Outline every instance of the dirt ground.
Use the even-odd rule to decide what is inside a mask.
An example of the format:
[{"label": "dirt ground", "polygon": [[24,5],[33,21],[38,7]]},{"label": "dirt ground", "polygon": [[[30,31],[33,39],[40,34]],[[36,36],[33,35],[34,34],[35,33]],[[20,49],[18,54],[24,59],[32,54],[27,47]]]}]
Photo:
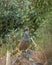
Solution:
[{"label": "dirt ground", "polygon": [[[23,52],[21,55],[21,56],[18,57],[16,54],[15,59],[13,56],[11,59],[11,65],[48,65],[46,64],[47,60],[44,53],[39,51],[34,51],[30,50],[26,52]],[[1,58],[0,56],[0,65],[6,65],[6,56],[2,56]]]}]

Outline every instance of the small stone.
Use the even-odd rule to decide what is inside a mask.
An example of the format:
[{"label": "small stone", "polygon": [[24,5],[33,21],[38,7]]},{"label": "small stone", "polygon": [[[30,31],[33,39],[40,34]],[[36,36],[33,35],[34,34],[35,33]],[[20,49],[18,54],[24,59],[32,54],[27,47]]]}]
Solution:
[{"label": "small stone", "polygon": [[31,64],[34,65],[36,65],[36,63]]},{"label": "small stone", "polygon": [[33,62],[34,60],[31,58],[29,58],[29,61]]},{"label": "small stone", "polygon": [[0,60],[4,59],[2,58],[1,56]]}]

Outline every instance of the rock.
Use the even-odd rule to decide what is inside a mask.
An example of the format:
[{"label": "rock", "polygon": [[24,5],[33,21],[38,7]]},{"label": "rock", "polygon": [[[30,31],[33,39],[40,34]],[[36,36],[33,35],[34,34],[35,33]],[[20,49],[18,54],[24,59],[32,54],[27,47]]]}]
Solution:
[{"label": "rock", "polygon": [[29,49],[28,51],[23,51],[21,55],[23,55],[21,56],[29,60],[29,58],[32,58],[32,53]]},{"label": "rock", "polygon": [[32,50],[27,50],[27,54],[31,54],[32,56]]},{"label": "rock", "polygon": [[22,57],[28,59],[29,59],[29,55],[26,54],[28,53],[22,53]]}]

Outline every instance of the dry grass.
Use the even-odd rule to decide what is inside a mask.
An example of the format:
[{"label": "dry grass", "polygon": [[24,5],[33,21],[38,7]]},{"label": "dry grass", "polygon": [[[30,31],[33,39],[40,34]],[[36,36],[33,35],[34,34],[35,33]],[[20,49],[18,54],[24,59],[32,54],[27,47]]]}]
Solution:
[{"label": "dry grass", "polygon": [[52,46],[50,45],[49,47],[45,49],[45,53],[48,60],[52,60]]},{"label": "dry grass", "polygon": [[[47,65],[47,59],[44,53],[45,52],[39,51],[32,51],[32,55],[33,56],[29,57],[33,59],[33,61],[31,61],[21,56],[19,58],[18,56],[19,62],[15,64],[13,65],[32,65],[34,63],[42,63],[43,65]],[[3,63],[1,65],[5,63],[5,59],[7,58],[3,58],[2,62],[3,60]],[[15,58],[17,58],[17,57],[13,58],[12,56],[12,61],[15,61]]]}]

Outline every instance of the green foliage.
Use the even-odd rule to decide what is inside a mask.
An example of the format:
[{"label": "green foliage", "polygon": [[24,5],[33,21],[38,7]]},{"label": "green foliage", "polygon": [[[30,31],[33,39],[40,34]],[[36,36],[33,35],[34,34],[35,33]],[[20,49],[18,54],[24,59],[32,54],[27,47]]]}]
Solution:
[{"label": "green foliage", "polygon": [[37,44],[41,45],[39,46],[45,49],[50,47],[48,46],[52,46],[52,21],[51,23],[52,19],[51,20],[52,16],[52,12],[49,13],[46,13],[45,16],[46,19],[44,21],[40,26],[38,30],[36,32],[37,37],[36,40]]},{"label": "green foliage", "polygon": [[[23,32],[21,32],[25,30],[23,29],[28,26],[30,29],[30,34],[34,39],[36,43],[40,45],[40,46],[44,48],[48,46],[46,45],[50,46],[48,45],[51,44],[52,40],[51,42],[52,36],[51,35],[51,31],[52,25],[51,27],[52,21],[51,23],[52,19],[52,0],[48,1],[50,0],[0,0],[0,36],[2,36],[5,41],[5,43],[7,43],[6,47],[7,46],[9,49],[11,43],[11,49],[12,47],[12,46],[16,46],[16,42],[18,41],[14,42],[13,41],[12,39],[14,35],[16,36],[16,40],[20,40],[19,39],[21,40],[23,35]],[[0,40],[1,41],[0,45],[1,44],[4,42]],[[18,29],[17,30],[17,31],[14,30]]]},{"label": "green foliage", "polygon": [[[30,32],[34,31],[32,32],[35,32],[39,26],[42,21],[43,23],[42,19],[45,19],[43,18],[45,17],[41,16],[47,12],[51,11],[52,10],[51,5],[52,7],[52,0],[51,1],[47,0],[46,1],[44,0],[34,0],[36,1],[32,0],[21,0],[23,1],[19,0],[9,0],[11,1],[5,0],[0,0],[0,34],[3,34],[4,31],[6,35],[6,33],[10,30],[8,29],[14,29],[12,28],[17,29],[15,28],[19,29],[17,28],[23,28],[27,26],[29,26],[32,31]],[[1,33],[1,32],[2,32],[3,33]]]}]

